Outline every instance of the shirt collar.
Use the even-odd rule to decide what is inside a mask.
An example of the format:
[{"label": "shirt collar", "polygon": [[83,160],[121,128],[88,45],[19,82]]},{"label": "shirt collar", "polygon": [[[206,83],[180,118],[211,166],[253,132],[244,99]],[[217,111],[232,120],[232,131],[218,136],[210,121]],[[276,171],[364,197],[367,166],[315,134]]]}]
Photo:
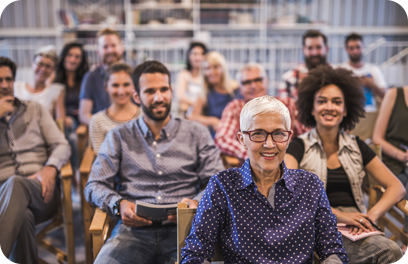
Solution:
[{"label": "shirt collar", "polygon": [[[170,116],[170,120],[169,121],[161,130],[161,134],[164,134],[167,138],[176,133],[177,127],[177,123],[175,119]],[[143,115],[137,120],[137,121],[142,132],[144,137],[151,135],[151,132],[149,128],[144,120]]]},{"label": "shirt collar", "polygon": [[[253,183],[254,183],[251,171],[250,163],[250,159],[248,158],[239,170],[242,176],[238,180],[236,186],[236,190],[241,190],[246,188]],[[293,177],[287,168],[285,163],[286,162],[282,161],[281,165],[281,169],[283,166],[283,175],[276,183],[283,181],[286,187],[289,191],[294,192],[294,190],[295,182]]]},{"label": "shirt collar", "polygon": [[[344,149],[348,149],[351,151],[359,152],[359,150],[354,148],[356,147],[352,144],[355,136],[353,135],[349,135],[340,130],[339,133],[339,154]],[[310,149],[316,145],[320,147],[323,151],[323,148],[322,143],[317,131],[316,127],[310,131],[309,136],[310,145],[306,150],[305,148],[305,153],[307,153]]]}]

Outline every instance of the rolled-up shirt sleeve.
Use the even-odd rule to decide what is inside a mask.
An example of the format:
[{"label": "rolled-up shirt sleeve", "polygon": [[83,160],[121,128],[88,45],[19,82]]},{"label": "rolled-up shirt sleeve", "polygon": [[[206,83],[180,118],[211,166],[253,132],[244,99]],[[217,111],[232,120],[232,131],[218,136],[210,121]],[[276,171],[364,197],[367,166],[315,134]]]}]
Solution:
[{"label": "rolled-up shirt sleeve", "polygon": [[97,206],[103,210],[109,212],[113,215],[112,209],[115,202],[123,197],[115,191],[116,184],[115,183],[115,177],[119,171],[121,156],[120,158],[121,148],[121,139],[119,134],[110,132],[109,131],[101,146],[101,150],[98,155],[93,164],[89,178],[84,191],[86,200],[91,204]]},{"label": "rolled-up shirt sleeve", "polygon": [[181,263],[206,263],[210,262],[214,252],[214,246],[217,241],[218,234],[225,219],[224,211],[225,213],[226,200],[215,176],[212,176],[205,190],[203,197],[200,201],[196,214],[192,223],[192,227],[189,235],[186,239],[186,246],[181,249]]},{"label": "rolled-up shirt sleeve", "polygon": [[322,264],[349,263],[348,257],[344,247],[341,233],[337,229],[337,223],[336,216],[331,212],[331,208],[322,182],[318,182],[318,189],[320,192],[317,210],[316,209],[315,226],[316,233],[315,236],[315,246],[314,250],[318,255]]}]

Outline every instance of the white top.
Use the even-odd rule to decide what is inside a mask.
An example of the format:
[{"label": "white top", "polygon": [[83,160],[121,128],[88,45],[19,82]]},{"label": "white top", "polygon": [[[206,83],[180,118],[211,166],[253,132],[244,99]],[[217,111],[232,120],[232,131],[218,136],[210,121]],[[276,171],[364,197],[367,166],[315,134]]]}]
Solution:
[{"label": "white top", "polygon": [[44,106],[51,114],[55,119],[55,109],[57,100],[61,93],[65,91],[65,86],[61,84],[57,83],[53,83],[45,87],[42,91],[37,93],[33,93],[27,90],[26,86],[26,82],[20,81],[14,82],[14,96],[21,100],[28,101],[33,101],[38,103]]},{"label": "white top", "polygon": [[[98,153],[99,149],[105,138],[107,132],[119,125],[126,123],[130,121],[120,121],[116,120],[109,116],[106,108],[105,110],[100,111],[93,115],[90,121],[89,128],[89,136],[91,143],[91,147],[95,153]],[[136,114],[131,120],[137,119],[140,117],[142,112],[140,108],[139,108]]]},{"label": "white top", "polygon": [[[360,68],[355,68],[350,65],[348,61],[342,63],[337,66],[353,71],[354,74],[359,77],[366,76],[370,76],[372,77],[374,82],[379,88],[386,89],[387,85],[385,81],[384,77],[380,70],[378,66],[368,63],[364,63],[362,67]],[[364,92],[364,93],[366,97],[366,112],[375,112],[377,111],[374,93],[370,90],[366,88],[365,87]]]}]

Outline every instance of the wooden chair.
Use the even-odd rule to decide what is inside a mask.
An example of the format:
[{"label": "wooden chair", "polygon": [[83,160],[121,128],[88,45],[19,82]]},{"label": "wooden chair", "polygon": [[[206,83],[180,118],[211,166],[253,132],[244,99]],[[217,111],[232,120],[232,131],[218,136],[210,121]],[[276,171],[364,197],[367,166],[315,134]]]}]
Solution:
[{"label": "wooden chair", "polygon": [[[62,263],[67,262],[70,264],[74,264],[75,262],[74,230],[73,225],[73,214],[71,194],[71,183],[73,175],[72,169],[69,162],[64,166],[63,166],[60,173],[61,179],[61,206],[51,220],[47,220],[47,225],[36,235],[37,245],[42,247],[57,257],[57,263]],[[45,240],[46,237],[49,232],[61,226],[64,227],[67,252],[65,252]],[[61,131],[63,131],[63,120],[57,120],[57,123]],[[39,257],[39,264],[44,264],[48,263]]]},{"label": "wooden chair", "polygon": [[[385,191],[371,175],[367,173],[366,179],[363,183],[363,189],[369,196],[369,210],[380,200],[382,196]],[[408,236],[390,220],[390,219],[386,214],[378,219],[378,226],[385,231],[386,228],[392,233],[391,240],[395,241],[401,241],[404,245],[408,245]],[[408,204],[407,200],[403,199],[391,208],[387,213],[390,215],[398,222],[403,226],[405,222],[405,216],[408,216]],[[375,152],[380,159],[382,158],[381,146],[378,144],[370,144],[371,149]]]},{"label": "wooden chair", "polygon": [[239,159],[235,157],[229,156],[225,154],[221,154],[220,156],[222,160],[225,169],[227,169],[233,167],[240,167],[242,165]]},{"label": "wooden chair", "polygon": [[85,241],[85,254],[86,264],[93,264],[92,243],[92,239],[90,229],[92,218],[94,214],[94,208],[85,200],[84,193],[84,188],[88,180],[91,169],[93,163],[95,158],[95,154],[91,148],[87,147],[82,158],[82,161],[79,169],[80,173],[80,182],[81,202],[83,218],[84,233]]},{"label": "wooden chair", "polygon": [[80,180],[81,198],[84,230],[85,242],[85,255],[87,264],[92,264],[103,245],[109,237],[115,223],[107,214],[107,213],[98,208],[93,207],[85,200],[84,193],[84,188],[88,180],[95,157],[96,156],[93,150],[88,146],[85,151],[80,168]]},{"label": "wooden chair", "polygon": [[[187,203],[179,203],[177,210],[177,250],[178,254],[177,255],[177,260],[176,264],[180,262],[181,254],[181,250],[185,245],[185,238],[189,235],[192,224],[192,221],[196,213],[196,209],[191,208],[187,208]],[[220,245],[218,242],[215,245],[215,250],[214,255],[212,259],[213,262],[217,261],[218,262],[223,262],[223,257]]]},{"label": "wooden chair", "polygon": [[83,156],[86,148],[88,144],[88,127],[84,125],[80,124],[82,125],[79,125],[76,131],[77,136],[78,140],[78,159],[79,163],[82,163]]}]

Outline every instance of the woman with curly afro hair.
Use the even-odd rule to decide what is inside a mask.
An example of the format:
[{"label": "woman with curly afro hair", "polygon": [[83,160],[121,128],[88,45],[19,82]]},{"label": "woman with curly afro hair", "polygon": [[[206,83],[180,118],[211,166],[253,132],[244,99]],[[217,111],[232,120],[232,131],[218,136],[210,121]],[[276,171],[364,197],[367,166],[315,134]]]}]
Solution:
[{"label": "woman with curly afro hair", "polygon": [[[346,131],[351,130],[364,114],[364,108],[365,98],[357,77],[353,76],[351,71],[342,68],[334,69],[329,66],[322,65],[309,72],[308,76],[302,80],[299,88],[297,105],[299,112],[299,120],[307,127],[313,128],[310,131],[294,139],[290,144],[284,159],[288,168],[306,170],[316,174],[324,183],[332,211],[336,215],[338,224],[348,224],[350,234],[354,235],[377,230],[371,223],[375,223],[378,219],[405,195],[405,189],[401,183],[366,144],[356,136],[349,135]],[[350,263],[392,263],[399,260],[402,256],[402,251],[396,243],[380,235],[375,235],[354,242],[343,235],[343,242],[350,259]],[[364,204],[362,190],[362,181],[365,175],[365,171],[369,172],[380,185],[386,189],[384,194],[380,201],[367,212]]]}]

